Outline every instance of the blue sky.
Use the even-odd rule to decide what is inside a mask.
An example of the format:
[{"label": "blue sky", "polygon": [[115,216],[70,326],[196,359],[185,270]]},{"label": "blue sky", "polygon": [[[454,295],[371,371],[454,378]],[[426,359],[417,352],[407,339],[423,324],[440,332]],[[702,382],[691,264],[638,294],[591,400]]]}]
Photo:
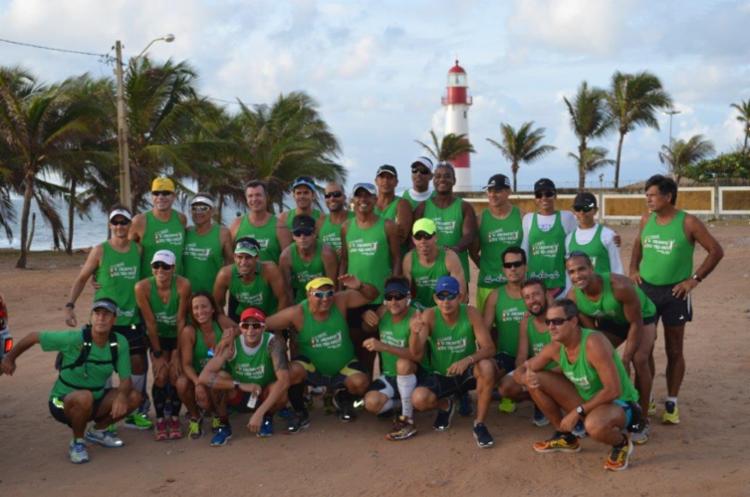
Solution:
[{"label": "blue sky", "polygon": [[[501,121],[517,126],[530,119],[547,130],[547,142],[558,147],[554,153],[520,171],[519,184],[526,187],[542,175],[572,187],[577,178],[573,161],[566,155],[577,147],[562,99],[573,96],[581,81],[606,88],[614,71],[651,71],[660,77],[680,113],[673,120],[673,136],[685,139],[699,132],[713,141],[718,151],[727,151],[741,142],[742,130],[728,104],[750,98],[750,51],[746,42],[750,16],[750,1],[533,0],[496,2],[435,0],[429,1],[247,1],[69,0],[54,3],[43,0],[0,1],[0,38],[95,52],[108,52],[116,39],[123,40],[126,55],[136,55],[152,38],[174,32],[174,44],[156,43],[149,52],[154,58],[186,59],[200,71],[199,91],[212,97],[256,103],[269,103],[279,94],[301,89],[312,95],[342,144],[341,162],[349,168],[349,184],[371,179],[374,168],[383,163],[396,164],[407,181],[408,165],[421,151],[414,139],[426,140],[430,129],[442,133],[444,121],[439,99],[445,90],[446,73],[457,56],[468,73],[474,104],[469,113],[470,136],[478,152],[472,158],[473,183],[479,187],[491,173],[508,172],[508,164],[484,138],[498,138]],[[91,57],[55,53],[0,44],[0,60],[4,65],[21,64],[49,82],[86,71],[97,77],[111,73],[112,68]],[[661,130],[639,129],[625,137],[622,178],[627,182],[639,180],[663,168],[657,157],[660,146],[668,141],[668,116],[661,115]],[[617,136],[612,134],[592,144],[607,147],[614,158]],[[613,177],[613,167],[602,170],[607,181]]]}]

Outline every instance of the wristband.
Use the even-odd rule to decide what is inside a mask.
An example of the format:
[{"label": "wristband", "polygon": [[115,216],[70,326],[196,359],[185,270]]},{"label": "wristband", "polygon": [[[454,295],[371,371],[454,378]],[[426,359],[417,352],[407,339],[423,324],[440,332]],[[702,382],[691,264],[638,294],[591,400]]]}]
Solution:
[{"label": "wristband", "polygon": [[583,406],[584,405],[580,405],[576,407],[576,411],[579,416],[584,417],[586,416],[585,410]]},{"label": "wristband", "polygon": [[66,303],[64,307],[73,310],[75,308],[75,304],[71,301],[70,301]]}]

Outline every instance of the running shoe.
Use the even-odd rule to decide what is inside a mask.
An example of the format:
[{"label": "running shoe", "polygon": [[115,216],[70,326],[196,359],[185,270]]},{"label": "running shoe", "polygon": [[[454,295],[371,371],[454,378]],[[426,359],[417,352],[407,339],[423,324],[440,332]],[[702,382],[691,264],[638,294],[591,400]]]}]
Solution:
[{"label": "running shoe", "polygon": [[226,424],[227,425],[220,425],[210,442],[210,446],[215,447],[222,446],[226,445],[228,441],[232,436],[232,431],[230,425]]},{"label": "running shoe", "polygon": [[417,431],[415,424],[412,420],[404,416],[399,416],[394,422],[393,430],[385,436],[386,439],[392,441],[397,441],[406,440],[416,435]]},{"label": "running shoe", "polygon": [[540,427],[544,427],[549,425],[549,421],[541,410],[535,405],[533,407],[532,422],[535,426]]},{"label": "running shoe", "polygon": [[509,414],[514,413],[517,409],[517,403],[510,399],[506,397],[502,397],[498,405],[498,411],[502,413]]},{"label": "running shoe", "polygon": [[157,419],[154,430],[155,432],[155,441],[163,441],[168,439],[167,424],[166,420],[162,419]]},{"label": "running shoe", "polygon": [[533,444],[533,449],[539,453],[564,452],[579,452],[581,448],[577,437],[570,433],[564,433],[556,431],[552,437],[544,441],[537,442]]},{"label": "running shoe", "polygon": [[183,435],[181,429],[181,424],[179,418],[173,416],[168,423],[168,436],[170,440],[174,440],[181,439]]},{"label": "running shoe", "polygon": [[465,392],[458,397],[459,403],[459,407],[458,411],[460,416],[465,417],[471,416],[473,413],[473,405],[469,393]]},{"label": "running shoe", "polygon": [[188,437],[193,440],[199,439],[202,435],[202,418],[194,419],[190,418],[188,426]]},{"label": "running shoe", "polygon": [[222,425],[221,419],[217,416],[213,416],[212,419],[211,423],[212,429],[212,433],[216,433],[218,430]]},{"label": "running shoe", "polygon": [[301,431],[306,430],[311,425],[308,411],[307,410],[295,413],[288,421],[287,431],[290,433],[297,433]]},{"label": "running shoe", "polygon": [[75,464],[81,464],[86,463],[90,460],[85,443],[82,439],[71,440],[69,447],[69,457],[71,462]]},{"label": "running shoe", "polygon": [[477,443],[480,448],[488,448],[494,446],[494,440],[484,423],[475,423],[473,430],[473,435]]},{"label": "running shoe", "polygon": [[273,436],[273,416],[269,414],[264,416],[260,429],[257,434],[257,437],[261,438],[265,438]]},{"label": "running shoe", "polygon": [[288,407],[285,407],[278,411],[278,415],[283,419],[289,419],[294,416],[294,414],[292,410]]},{"label": "running shoe", "polygon": [[665,410],[662,415],[662,423],[669,424],[675,424],[675,425],[680,423],[679,413],[679,409],[675,402],[669,401],[665,401]]},{"label": "running shoe", "polygon": [[583,420],[579,420],[576,424],[571,433],[579,439],[581,439],[586,438],[588,434],[587,433],[585,429],[585,425]]},{"label": "running shoe", "polygon": [[124,442],[119,438],[109,429],[98,430],[91,428],[85,434],[85,439],[91,442],[96,443],[104,447],[111,448],[118,448],[123,446]]},{"label": "running shoe", "polygon": [[611,471],[621,471],[627,469],[630,457],[634,449],[633,444],[629,437],[626,436],[626,440],[620,444],[612,447],[611,451],[608,457],[605,461],[604,468]]},{"label": "running shoe", "polygon": [[153,422],[149,419],[148,415],[137,411],[126,417],[124,421],[124,425],[126,428],[140,430],[149,430],[153,428]]},{"label": "running shoe", "polygon": [[637,431],[634,431],[631,435],[631,439],[634,444],[642,445],[648,442],[650,431],[650,425],[647,419],[645,418],[639,422]]},{"label": "running shoe", "polygon": [[449,399],[449,404],[447,410],[438,409],[438,410],[433,426],[434,430],[439,431],[447,431],[450,427],[455,408],[455,405],[453,399]]},{"label": "running shoe", "polygon": [[333,403],[337,410],[338,419],[343,422],[352,422],[356,417],[353,402],[349,397],[348,392],[341,390],[334,394],[333,399]]},{"label": "running shoe", "polygon": [[652,416],[656,415],[657,409],[656,403],[652,396],[650,400],[648,408],[648,416]]}]

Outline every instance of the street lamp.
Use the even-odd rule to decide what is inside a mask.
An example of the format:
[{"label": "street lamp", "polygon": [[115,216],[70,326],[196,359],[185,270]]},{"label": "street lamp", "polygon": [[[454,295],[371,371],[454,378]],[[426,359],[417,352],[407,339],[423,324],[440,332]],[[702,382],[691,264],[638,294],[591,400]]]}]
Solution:
[{"label": "street lamp", "polygon": [[669,115],[669,146],[673,145],[672,144],[672,124],[673,116],[682,112],[671,107],[671,109],[664,112]]},{"label": "street lamp", "polygon": [[[128,132],[124,94],[122,51],[122,45],[120,39],[115,42],[116,61],[115,66],[117,93],[117,116],[118,138],[119,176],[119,191],[120,203],[127,208],[132,210],[131,196],[131,187],[128,142]],[[170,43],[176,38],[172,33],[167,35],[153,39],[147,45],[134,59],[141,58],[153,44],[158,41],[163,41]]]}]

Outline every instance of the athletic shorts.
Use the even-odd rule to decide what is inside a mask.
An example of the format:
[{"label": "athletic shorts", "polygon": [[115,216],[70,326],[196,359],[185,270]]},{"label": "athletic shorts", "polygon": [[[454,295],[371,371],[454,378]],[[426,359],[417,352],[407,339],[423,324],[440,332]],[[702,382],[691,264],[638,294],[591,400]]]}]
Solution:
[{"label": "athletic shorts", "polygon": [[628,431],[637,431],[642,415],[640,406],[634,402],[629,402],[617,399],[613,403],[623,408],[625,415],[625,429]]},{"label": "athletic shorts", "polygon": [[[71,423],[64,411],[64,398],[53,397],[48,402],[49,410],[53,418],[59,422],[67,425],[67,426],[72,427]],[[100,399],[94,399],[92,411],[88,421],[94,420],[100,406],[104,399],[111,389],[112,388],[106,388]]]},{"label": "athletic shorts", "polygon": [[667,285],[652,285],[643,281],[640,287],[644,292],[656,306],[656,321],[661,320],[665,326],[679,326],[692,321],[692,306],[690,293],[685,299],[676,298],[672,293],[673,284]]},{"label": "athletic shorts", "polygon": [[142,324],[136,324],[132,325],[121,325],[113,326],[112,331],[120,334],[127,339],[131,355],[144,354],[148,348],[147,336],[144,328]]},{"label": "athletic shorts", "polygon": [[501,352],[495,355],[494,359],[499,369],[503,371],[505,375],[513,371],[516,367],[516,358],[505,353]]},{"label": "athletic shorts", "polygon": [[[393,400],[400,400],[400,396],[397,381],[397,376],[389,376],[381,375],[371,383],[367,391],[376,391]],[[417,386],[423,386],[429,374],[423,368],[419,367],[416,374],[417,380]]]},{"label": "athletic shorts", "polygon": [[[629,328],[629,323],[620,323],[607,319],[595,319],[595,329],[609,333],[619,338],[623,341],[627,339]],[[643,319],[643,324],[646,325],[656,323],[656,315]]]},{"label": "athletic shorts", "polygon": [[268,389],[269,384],[262,388],[261,394],[257,400],[254,409],[250,409],[247,405],[250,398],[250,393],[244,391],[238,388],[240,387],[235,387],[233,391],[229,392],[227,398],[227,406],[238,412],[249,412],[258,408],[267,397]]},{"label": "athletic shorts", "polygon": [[357,359],[353,359],[348,363],[337,373],[333,375],[324,375],[318,372],[314,364],[307,357],[299,355],[292,359],[292,361],[301,364],[307,373],[306,383],[315,387],[328,387],[334,389],[345,388],[344,383],[347,377],[351,376],[357,373],[366,374],[365,370],[361,364]]},{"label": "athletic shorts", "polygon": [[173,351],[177,349],[177,337],[163,337],[159,336],[160,349],[163,351]]},{"label": "athletic shorts", "polygon": [[463,394],[471,390],[476,389],[476,380],[473,374],[473,365],[470,365],[462,375],[452,376],[446,376],[435,373],[431,374],[425,378],[423,386],[427,388],[431,391],[440,399]]}]

